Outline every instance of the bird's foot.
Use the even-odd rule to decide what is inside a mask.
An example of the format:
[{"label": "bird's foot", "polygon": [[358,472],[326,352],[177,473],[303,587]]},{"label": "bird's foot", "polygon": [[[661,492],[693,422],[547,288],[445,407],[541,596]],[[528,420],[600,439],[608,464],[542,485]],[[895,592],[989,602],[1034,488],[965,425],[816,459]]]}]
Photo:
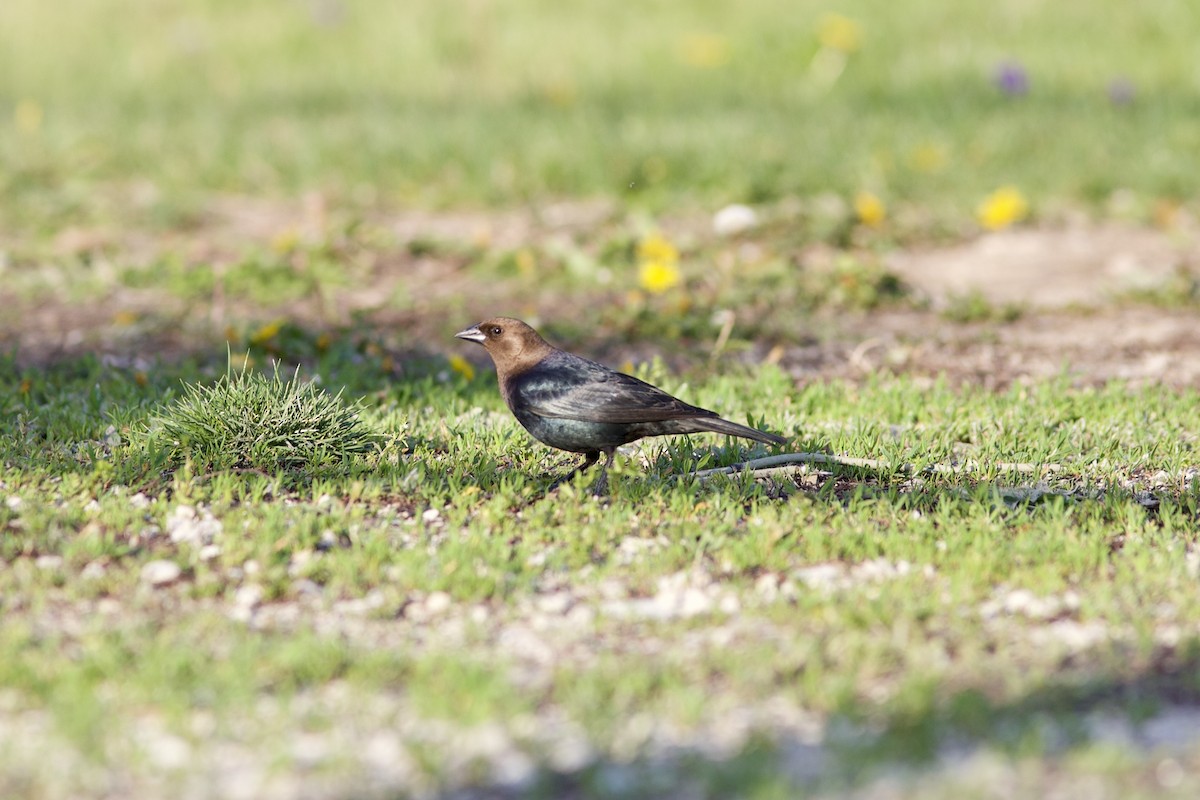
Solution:
[{"label": "bird's foot", "polygon": [[554,492],[563,485],[572,481],[581,471],[581,469],[575,469],[565,474],[560,476],[552,481],[547,490],[547,492]]},{"label": "bird's foot", "polygon": [[585,454],[585,459],[580,465],[566,474],[554,480],[549,487],[547,491],[554,491],[563,484],[568,482],[580,473],[585,471],[598,461],[599,452]]},{"label": "bird's foot", "polygon": [[[607,476],[603,476],[594,482],[588,491],[594,496],[599,497],[607,495],[608,489]],[[553,480],[547,489],[547,493],[552,493],[558,490],[562,486],[570,482],[576,475],[578,471],[573,472]]]},{"label": "bird's foot", "polygon": [[590,493],[595,497],[602,497],[608,495],[608,477],[606,471],[595,481],[590,490]]}]

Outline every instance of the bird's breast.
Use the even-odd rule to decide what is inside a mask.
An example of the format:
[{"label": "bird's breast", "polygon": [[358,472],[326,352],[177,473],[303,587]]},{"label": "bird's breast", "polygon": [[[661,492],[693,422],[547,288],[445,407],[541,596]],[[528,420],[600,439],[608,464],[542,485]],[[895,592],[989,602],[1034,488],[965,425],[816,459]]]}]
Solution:
[{"label": "bird's breast", "polygon": [[641,437],[630,424],[610,423],[540,416],[525,409],[513,408],[514,415],[525,429],[538,440],[554,448],[574,452],[591,452],[621,445]]}]

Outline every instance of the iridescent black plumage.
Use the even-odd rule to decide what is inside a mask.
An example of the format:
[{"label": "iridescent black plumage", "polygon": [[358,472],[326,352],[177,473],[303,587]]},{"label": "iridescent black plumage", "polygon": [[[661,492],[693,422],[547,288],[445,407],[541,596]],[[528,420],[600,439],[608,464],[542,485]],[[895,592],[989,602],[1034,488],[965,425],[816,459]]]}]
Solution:
[{"label": "iridescent black plumage", "polygon": [[564,479],[595,464],[602,452],[607,458],[593,491],[598,494],[606,489],[607,473],[617,446],[648,436],[709,432],[747,438],[773,445],[783,445],[786,439],[723,419],[715,413],[686,403],[645,382],[548,345],[537,332],[518,319],[495,318],[458,333],[458,337],[482,344],[495,361],[502,396],[518,421],[537,439],[554,448],[586,454],[584,463]]}]

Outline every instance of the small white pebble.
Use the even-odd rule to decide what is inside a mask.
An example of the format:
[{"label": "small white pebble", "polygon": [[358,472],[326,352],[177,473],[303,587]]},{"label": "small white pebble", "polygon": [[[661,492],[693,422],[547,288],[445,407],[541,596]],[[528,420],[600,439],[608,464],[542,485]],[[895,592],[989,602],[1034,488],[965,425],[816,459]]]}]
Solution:
[{"label": "small white pebble", "polygon": [[257,584],[247,584],[240,587],[234,595],[232,606],[227,614],[232,620],[243,623],[249,623],[253,618],[256,609],[260,604],[264,594],[262,587]]},{"label": "small white pebble", "polygon": [[220,555],[221,551],[220,546],[213,544],[203,546],[198,553],[200,559],[206,561],[214,559]]},{"label": "small white pebble", "polygon": [[831,589],[843,582],[844,568],[838,564],[832,563],[823,563],[797,569],[794,574],[795,578],[810,588],[818,588]]},{"label": "small white pebble", "polygon": [[167,533],[172,542],[199,545],[210,544],[222,530],[222,523],[206,511],[200,512],[188,505],[180,505],[174,509],[166,521]]},{"label": "small white pebble", "polygon": [[22,498],[15,495],[13,495],[6,498],[6,506],[11,510],[17,510],[22,506],[23,502]]},{"label": "small white pebble", "polygon": [[288,574],[293,577],[299,575],[308,565],[313,560],[314,556],[313,551],[309,550],[298,550],[292,554],[288,568]]},{"label": "small white pebble", "polygon": [[160,768],[170,770],[178,770],[187,766],[191,760],[192,756],[191,746],[181,738],[165,732],[157,732],[153,735],[139,737],[141,746],[148,757]]},{"label": "small white pebble", "polygon": [[322,591],[320,585],[310,579],[305,578],[293,581],[291,585],[291,592],[298,596],[317,597],[321,595]]},{"label": "small white pebble", "polygon": [[435,591],[428,596],[424,603],[426,612],[432,615],[441,614],[448,610],[452,604],[452,598],[445,592],[439,591]]},{"label": "small white pebble", "polygon": [[112,598],[105,597],[97,601],[95,608],[99,614],[111,616],[122,612],[122,607],[120,602]]},{"label": "small white pebble", "polygon": [[1061,644],[1074,652],[1080,652],[1102,644],[1110,639],[1107,627],[1104,623],[1097,621],[1082,623],[1067,619],[1063,619],[1033,630],[1030,638],[1036,645]]},{"label": "small white pebble", "polygon": [[573,773],[583,769],[595,760],[596,754],[586,736],[580,733],[574,733],[553,738],[547,742],[548,752],[548,760],[552,767],[560,772]]},{"label": "small white pebble", "polygon": [[396,732],[388,730],[380,730],[371,735],[362,747],[360,753],[362,759],[380,779],[393,783],[401,783],[411,779],[417,770],[417,766],[405,748],[403,741]]},{"label": "small white pebble", "polygon": [[338,613],[357,616],[364,616],[372,613],[383,607],[386,602],[385,594],[376,589],[359,598],[344,600],[335,603],[334,608]]},{"label": "small white pebble", "polygon": [[722,613],[728,615],[734,615],[740,612],[741,608],[739,599],[736,594],[731,592],[723,595],[718,604],[718,610]]},{"label": "small white pebble", "polygon": [[681,595],[675,594],[674,596],[667,594],[675,603],[678,616],[684,618],[709,613],[713,606],[713,600],[708,594],[699,588],[688,587],[683,590]]},{"label": "small white pebble", "polygon": [[435,508],[429,508],[422,513],[422,518],[425,523],[432,523],[439,519],[440,515],[440,511]]},{"label": "small white pebble", "polygon": [[511,790],[519,790],[531,787],[537,772],[536,764],[529,756],[512,746],[507,752],[495,756],[492,760],[492,779],[501,786]]},{"label": "small white pebble", "polygon": [[1155,776],[1160,786],[1167,789],[1173,789],[1180,785],[1186,776],[1186,772],[1176,759],[1167,757],[1161,760],[1155,768]]},{"label": "small white pebble", "polygon": [[63,564],[63,557],[58,555],[43,555],[36,558],[35,562],[35,566],[46,571],[60,569]]},{"label": "small white pebble", "polygon": [[536,603],[539,610],[545,614],[558,615],[565,613],[569,609],[573,599],[570,593],[566,591],[562,591],[541,596],[537,599]]},{"label": "small white pebble", "polygon": [[114,425],[110,425],[106,430],[103,438],[103,442],[110,447],[115,447],[121,444],[122,440]]},{"label": "small white pebble", "polygon": [[595,620],[595,610],[591,607],[579,604],[574,606],[567,612],[566,617],[567,621],[573,629],[579,630],[589,628]]},{"label": "small white pebble", "polygon": [[320,765],[328,758],[330,748],[327,739],[316,734],[306,733],[299,733],[293,737],[291,749],[292,756],[297,766],[310,769]]},{"label": "small white pebble", "polygon": [[779,584],[779,576],[775,573],[767,572],[757,578],[755,582],[755,589],[756,593],[769,600],[774,598],[778,592]]},{"label": "small white pebble", "polygon": [[758,215],[751,207],[741,204],[731,204],[719,210],[713,217],[713,231],[720,236],[731,236],[752,229],[758,225]]},{"label": "small white pebble", "polygon": [[145,563],[140,572],[140,577],[143,582],[156,587],[165,586],[175,582],[182,574],[182,568],[173,561],[165,560],[155,560]]},{"label": "small white pebble", "polygon": [[247,584],[240,587],[236,592],[234,598],[234,603],[237,607],[252,609],[260,605],[265,595],[265,593],[261,585],[257,584]]}]

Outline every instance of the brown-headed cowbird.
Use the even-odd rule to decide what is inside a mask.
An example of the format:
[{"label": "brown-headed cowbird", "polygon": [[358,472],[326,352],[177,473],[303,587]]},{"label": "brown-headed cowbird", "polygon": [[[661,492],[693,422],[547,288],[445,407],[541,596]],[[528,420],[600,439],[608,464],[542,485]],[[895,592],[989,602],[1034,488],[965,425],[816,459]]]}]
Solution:
[{"label": "brown-headed cowbird", "polygon": [[518,319],[497,317],[457,333],[456,337],[482,344],[496,365],[500,390],[513,415],[537,439],[553,448],[585,454],[584,463],[560,480],[566,480],[596,463],[601,453],[607,457],[592,492],[602,494],[607,487],[607,474],[617,447],[647,436],[704,432],[716,432],[775,445],[786,444],[785,438],[724,420],[714,412],[688,404],[639,379],[614,371],[600,364],[563,351],[547,343],[534,329]]}]

